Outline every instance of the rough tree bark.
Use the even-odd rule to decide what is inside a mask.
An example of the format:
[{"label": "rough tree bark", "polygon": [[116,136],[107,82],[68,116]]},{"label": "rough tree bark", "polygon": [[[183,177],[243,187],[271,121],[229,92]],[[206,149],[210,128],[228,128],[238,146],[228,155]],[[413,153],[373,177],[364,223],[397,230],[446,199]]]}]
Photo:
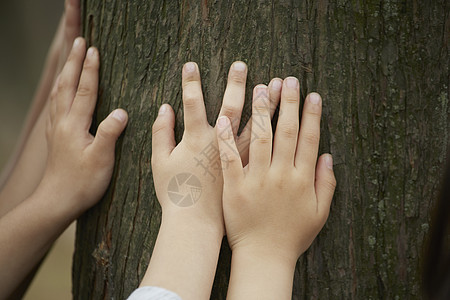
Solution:
[{"label": "rough tree bark", "polygon": [[[78,221],[73,274],[74,299],[125,298],[137,286],[147,267],[160,224],[160,208],[155,196],[150,165],[151,149],[151,127],[161,103],[168,102],[174,107],[177,117],[177,138],[182,134],[181,69],[183,62],[197,61],[201,70],[209,122],[214,123],[220,107],[228,66],[235,60],[245,60],[249,66],[248,92],[257,83],[268,83],[271,78],[292,75],[300,78],[302,99],[309,91],[318,91],[324,98],[322,126],[321,152],[328,151],[333,154],[338,185],[327,224],[307,253],[299,259],[294,280],[293,299],[405,299],[420,298],[420,261],[423,239],[428,229],[429,209],[437,193],[448,146],[449,122],[449,22],[450,1],[389,0],[355,1],[334,0],[312,1],[213,1],[83,0],[83,31],[90,44],[98,47],[101,54],[101,77],[97,117],[102,120],[112,108],[123,107],[129,112],[130,122],[117,147],[116,169],[110,186],[103,200]],[[211,299],[225,299],[229,272],[230,251],[224,243]],[[245,118],[249,116],[250,104],[247,98]]]}]

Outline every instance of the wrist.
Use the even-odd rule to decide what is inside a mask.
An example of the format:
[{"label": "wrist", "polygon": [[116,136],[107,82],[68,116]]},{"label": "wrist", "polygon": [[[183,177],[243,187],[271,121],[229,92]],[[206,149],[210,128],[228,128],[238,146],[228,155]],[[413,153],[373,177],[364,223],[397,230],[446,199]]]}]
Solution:
[{"label": "wrist", "polygon": [[221,242],[224,235],[224,230],[223,217],[221,213],[216,213],[212,211],[207,216],[202,212],[192,209],[192,211],[187,211],[191,208],[182,209],[168,210],[163,209],[161,227],[168,227],[178,231],[182,230],[183,231],[206,235],[210,238],[214,238]]},{"label": "wrist", "polygon": [[75,195],[67,192],[57,181],[47,177],[44,177],[43,179],[36,189],[34,193],[36,199],[40,199],[41,203],[49,207],[55,218],[63,220],[68,220],[72,221],[79,217],[83,210],[76,205],[79,201]]},{"label": "wrist", "polygon": [[216,228],[216,226],[207,226],[207,223],[197,222],[190,217],[184,216],[180,214],[178,218],[172,214],[163,214],[162,221],[156,242],[147,271],[141,283],[141,286],[149,285],[162,287],[175,292],[184,299],[208,299],[210,294],[218,259],[221,244],[223,237],[223,231]]},{"label": "wrist", "polygon": [[291,299],[294,273],[295,269],[295,262],[283,256],[277,255],[271,252],[260,249],[241,248],[233,250],[231,268],[231,273],[227,299]]},{"label": "wrist", "polygon": [[276,266],[277,269],[285,271],[293,274],[297,262],[297,258],[295,258],[291,255],[287,255],[278,249],[271,249],[267,247],[242,247],[236,248],[232,250],[232,259],[246,260],[253,265],[260,267],[265,267]]},{"label": "wrist", "polygon": [[163,213],[160,229],[160,233],[168,234],[176,236],[180,238],[189,238],[194,242],[198,240],[205,241],[212,245],[220,245],[224,236],[223,227],[216,224],[212,224],[201,219],[192,217],[191,215],[187,215],[182,212],[173,212],[169,213]]}]

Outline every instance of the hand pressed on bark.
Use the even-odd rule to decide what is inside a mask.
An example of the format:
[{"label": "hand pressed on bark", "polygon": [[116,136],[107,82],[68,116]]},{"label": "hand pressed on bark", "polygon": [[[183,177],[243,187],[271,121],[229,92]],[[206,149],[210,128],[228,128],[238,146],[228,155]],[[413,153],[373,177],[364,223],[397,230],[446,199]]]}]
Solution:
[{"label": "hand pressed on bark", "polygon": [[127,113],[120,109],[113,111],[100,125],[94,138],[89,132],[93,113],[97,98],[99,55],[95,48],[90,48],[87,53],[85,40],[79,37],[75,42],[67,62],[57,80],[50,96],[50,110],[48,115],[46,132],[49,150],[47,163],[42,180],[32,195],[3,216],[0,220],[0,289],[0,298],[7,298],[42,258],[54,241],[73,220],[99,200],[109,184],[113,169],[115,142],[127,124]]},{"label": "hand pressed on bark", "polygon": [[83,38],[77,38],[67,61],[51,93],[50,114],[48,121],[46,133],[49,147],[49,154],[47,166],[42,183],[50,185],[59,190],[64,199],[71,199],[73,207],[80,213],[90,207],[98,201],[105,191],[110,181],[114,165],[114,158],[115,142],[127,124],[127,113],[121,109],[114,110],[99,126],[95,137],[89,133],[97,98],[98,82],[99,55],[97,49],[90,47],[86,53],[86,44]]},{"label": "hand pressed on bark", "polygon": [[280,114],[272,147],[272,133],[270,113],[267,108],[269,100],[267,87],[261,84],[255,88],[252,111],[252,142],[250,143],[249,164],[244,167],[238,154],[228,118],[223,117],[218,120],[217,133],[221,156],[226,157],[228,168],[224,168],[223,206],[225,223],[228,241],[233,252],[232,261],[232,273],[230,281],[229,298],[256,299],[291,299],[293,274],[297,259],[310,245],[324,224],[328,216],[330,205],[336,183],[332,169],[332,157],[328,154],[322,155],[316,165],[320,132],[321,100],[319,94],[313,93],[307,96],[303,110],[301,127],[299,131],[299,84],[297,78],[289,77],[284,80],[281,96]]}]

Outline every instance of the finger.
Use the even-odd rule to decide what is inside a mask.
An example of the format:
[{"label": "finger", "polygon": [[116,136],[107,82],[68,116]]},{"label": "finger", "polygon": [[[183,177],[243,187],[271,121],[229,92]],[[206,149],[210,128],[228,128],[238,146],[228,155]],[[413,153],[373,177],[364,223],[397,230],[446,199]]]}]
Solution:
[{"label": "finger", "polygon": [[217,123],[216,129],[219,149],[220,153],[224,183],[225,184],[232,181],[234,182],[238,182],[242,181],[244,174],[240,156],[235,143],[234,133],[233,133],[230,120],[227,116],[222,116],[218,118]]},{"label": "finger", "polygon": [[65,39],[66,43],[70,48],[70,45],[76,37],[80,35],[81,18],[80,11],[80,0],[65,0],[65,22],[64,26],[65,30]]},{"label": "finger", "polygon": [[281,96],[280,112],[276,129],[274,140],[273,160],[272,161],[273,164],[279,164],[283,166],[294,165],[294,159],[297,146],[297,141],[299,126],[299,82],[297,78],[293,77],[288,77],[283,82],[284,85],[282,89]]},{"label": "finger", "polygon": [[331,154],[322,154],[317,163],[315,179],[315,188],[318,204],[319,213],[320,211],[327,217],[335,189],[336,185],[336,181],[333,170],[333,162]]},{"label": "finger", "polygon": [[89,129],[92,119],[92,115],[94,111],[97,99],[98,87],[99,54],[96,48],[92,47],[88,49],[84,63],[77,91],[70,111],[70,115],[87,130]]},{"label": "finger", "polygon": [[188,62],[183,66],[182,75],[183,103],[185,131],[188,133],[193,133],[198,132],[208,125],[202,92],[200,75],[197,64],[193,62]]},{"label": "finger", "polygon": [[266,85],[257,85],[253,91],[252,118],[252,132],[249,150],[249,170],[260,170],[270,167],[272,147],[272,132],[270,114],[270,107],[268,89]]},{"label": "finger", "polygon": [[296,167],[300,167],[305,168],[313,172],[315,167],[318,153],[320,134],[321,104],[321,98],[319,94],[315,93],[310,93],[306,98],[304,104],[299,135],[297,148],[295,162]]},{"label": "finger", "polygon": [[110,152],[114,153],[115,145],[118,138],[125,128],[128,120],[128,116],[126,112],[122,109],[116,109],[109,114],[107,118],[102,121],[99,126],[96,134],[94,139],[93,146],[96,150],[96,153],[101,153],[107,156]]},{"label": "finger", "polygon": [[171,106],[167,104],[163,104],[160,108],[158,115],[153,125],[152,130],[152,165],[158,161],[163,161],[168,158],[170,154],[176,145],[174,135],[175,116]]},{"label": "finger", "polygon": [[84,38],[77,38],[74,42],[71,52],[64,66],[59,78],[56,112],[58,116],[62,116],[69,112],[71,106],[77,89],[85,55],[85,51],[86,44]]},{"label": "finger", "polygon": [[[247,123],[239,136],[236,140],[238,149],[241,157],[242,163],[245,167],[248,163],[248,153],[251,136],[251,118]],[[283,80],[279,78],[273,78],[268,86],[269,90],[270,110],[270,117],[272,118],[278,105],[280,101],[281,90],[283,82]]]},{"label": "finger", "polygon": [[223,101],[221,109],[219,113],[219,117],[223,116],[227,116],[231,122],[233,133],[236,137],[238,131],[241,117],[242,109],[244,104],[245,98],[245,90],[247,74],[247,68],[245,62],[238,61],[233,63],[231,67],[228,75],[227,86],[224,94]]}]

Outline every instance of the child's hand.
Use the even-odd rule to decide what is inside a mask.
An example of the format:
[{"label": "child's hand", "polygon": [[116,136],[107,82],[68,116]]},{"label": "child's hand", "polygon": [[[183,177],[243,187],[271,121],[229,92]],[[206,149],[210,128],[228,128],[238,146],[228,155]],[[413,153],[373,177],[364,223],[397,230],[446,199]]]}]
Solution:
[{"label": "child's hand", "polygon": [[[189,218],[191,226],[199,222],[211,229],[215,229],[223,235],[224,229],[222,211],[222,173],[215,131],[208,123],[204,104],[198,67],[195,63],[191,62],[184,65],[182,72],[183,104],[185,129],[182,140],[178,145],[175,144],[174,135],[174,127],[175,117],[172,108],[165,103],[160,109],[159,114],[153,126],[152,157],[153,175],[157,197],[162,207],[164,220],[166,214],[180,214],[172,218],[177,220]],[[245,64],[241,62],[235,62],[230,68],[227,85],[220,114],[229,116],[232,120],[233,135],[236,137],[245,96],[245,86],[247,70]],[[270,109],[272,115],[278,103],[281,89],[281,79],[276,79],[271,82],[271,100]],[[249,129],[243,131],[241,143],[244,152],[247,145],[244,140],[249,138]]]},{"label": "child's hand", "polygon": [[[240,295],[247,299],[282,299],[283,291],[290,300],[293,271],[297,259],[310,245],[323,226],[327,218],[336,183],[332,169],[332,157],[328,154],[322,155],[316,164],[320,133],[321,97],[315,93],[308,95],[303,108],[302,121],[299,134],[299,84],[296,78],[285,78],[282,89],[280,113],[272,149],[272,131],[268,106],[268,93],[266,85],[259,85],[254,90],[252,113],[252,140],[250,145],[249,164],[244,169],[237,151],[229,120],[225,117],[218,119],[217,132],[221,157],[227,158],[228,168],[224,168],[223,210],[228,240],[233,253],[232,274],[229,293],[230,298]],[[271,296],[270,287],[280,280],[279,296]],[[256,281],[260,278],[259,284],[249,283],[250,278]],[[241,289],[234,288],[239,283],[246,286]],[[258,293],[265,293],[262,298],[257,297]],[[273,279],[266,284],[263,279]],[[267,288],[258,291],[258,286]],[[277,287],[273,286],[273,291],[277,291]],[[257,125],[254,120],[260,120]]]},{"label": "child's hand", "polygon": [[94,48],[90,48],[86,54],[86,44],[83,38],[77,38],[66,63],[56,82],[51,94],[50,115],[46,132],[49,149],[48,160],[42,183],[57,192],[63,202],[68,204],[73,213],[80,214],[99,200],[107,188],[113,171],[115,142],[127,124],[127,115],[125,111],[118,109],[112,112],[99,126],[95,138],[89,132],[97,98],[99,57],[98,51]]},{"label": "child's hand", "polygon": [[75,42],[66,64],[56,82],[50,97],[50,104],[46,131],[49,152],[46,167],[42,181],[32,194],[0,219],[0,264],[2,271],[0,275],[0,299],[8,298],[47,252],[52,243],[75,218],[98,201],[108,186],[113,171],[115,142],[127,124],[127,113],[119,109],[112,112],[99,126],[95,138],[89,132],[97,97],[99,57],[96,48],[90,48],[87,53],[85,40],[79,37]]}]

